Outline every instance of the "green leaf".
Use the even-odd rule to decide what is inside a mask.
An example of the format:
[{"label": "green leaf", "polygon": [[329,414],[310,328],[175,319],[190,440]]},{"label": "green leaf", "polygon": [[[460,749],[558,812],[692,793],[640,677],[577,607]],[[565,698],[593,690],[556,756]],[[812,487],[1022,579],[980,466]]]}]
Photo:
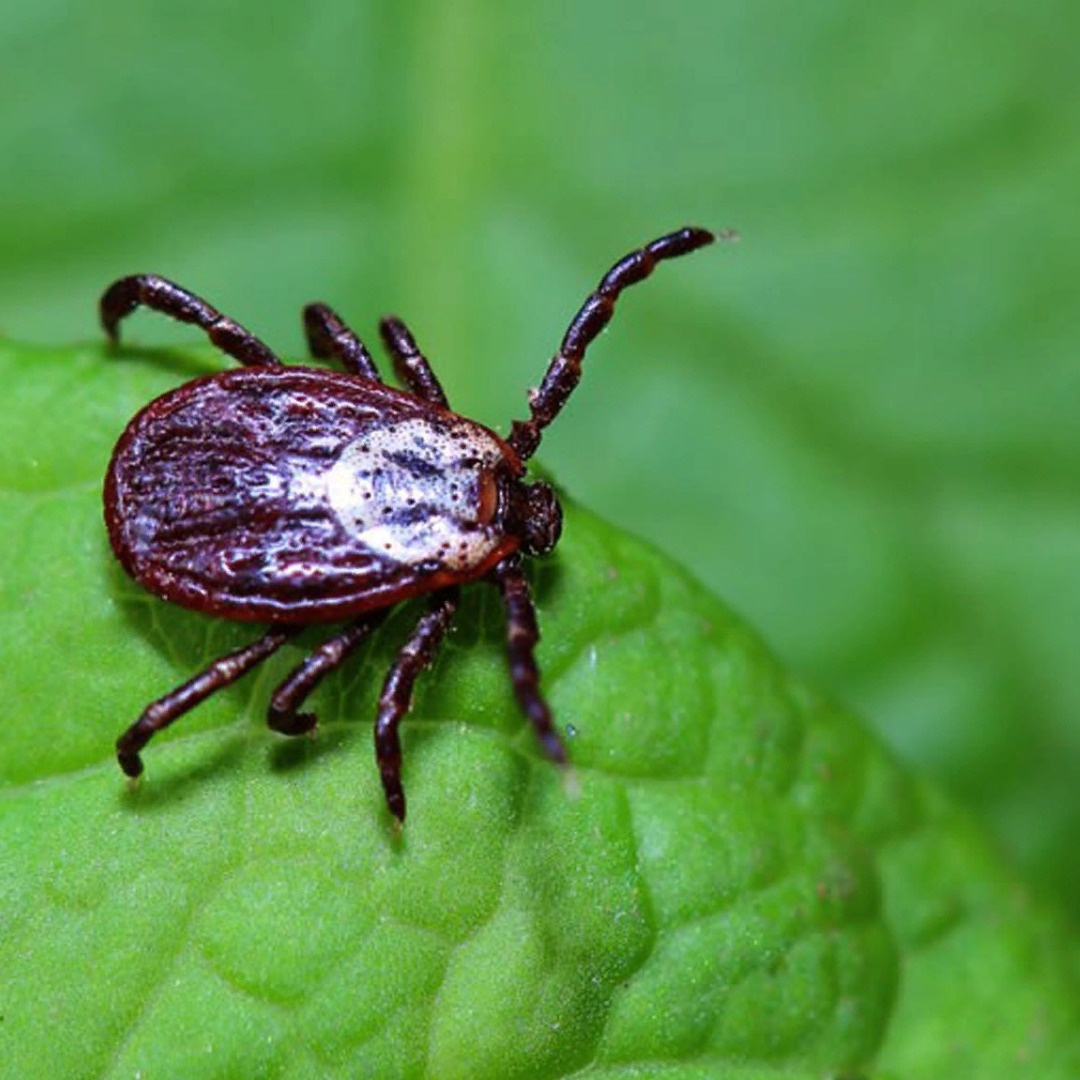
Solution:
[{"label": "green leaf", "polygon": [[570,742],[573,770],[562,772],[540,757],[508,691],[498,604],[489,589],[471,588],[455,634],[421,688],[404,736],[410,821],[399,836],[383,805],[368,734],[381,675],[415,612],[398,612],[370,647],[318,691],[319,738],[284,741],[261,724],[269,690],[302,655],[302,642],[164,733],[147,749],[145,781],[130,791],[112,759],[112,740],[145,703],[252,633],[148,598],[113,565],[101,523],[99,484],[111,444],[139,402],[214,362],[183,354],[152,356],[0,346],[3,572],[0,649],[5,658],[4,735],[0,748],[0,1076],[407,1077],[801,1078],[832,1076],[1074,1076],[1080,1065],[1080,1014],[1075,943],[1009,872],[976,828],[895,762],[853,716],[786,674],[751,631],[674,564],[571,504],[557,555],[534,564],[546,689]]},{"label": "green leaf", "polygon": [[[674,555],[762,628],[791,666],[858,707],[897,751],[977,810],[1016,859],[1080,911],[1080,666],[1075,661],[1080,613],[1080,331],[1073,283],[1080,279],[1080,106],[1074,54],[1080,19],[1075,0],[989,6],[983,0],[772,2],[609,0],[542,6],[463,0],[394,4],[356,0],[141,3],[6,4],[0,53],[6,109],[0,127],[0,333],[42,343],[96,339],[92,301],[119,274],[156,270],[196,289],[289,355],[300,353],[299,305],[313,298],[331,302],[367,335],[385,310],[406,316],[464,413],[501,425],[518,413],[577,304],[612,258],[682,221],[741,229],[743,244],[666,268],[624,301],[610,331],[590,352],[583,388],[543,449],[548,466],[588,506]],[[157,324],[143,340],[190,342],[189,331]]]}]

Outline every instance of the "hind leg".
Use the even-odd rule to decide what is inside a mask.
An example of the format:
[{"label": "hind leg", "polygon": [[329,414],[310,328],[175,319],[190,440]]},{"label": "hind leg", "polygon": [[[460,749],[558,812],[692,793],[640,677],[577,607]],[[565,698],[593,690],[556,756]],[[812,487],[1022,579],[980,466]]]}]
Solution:
[{"label": "hind leg", "polygon": [[151,273],[120,278],[106,290],[100,301],[100,317],[105,332],[113,343],[118,342],[119,322],[141,305],[158,311],[176,320],[198,326],[219,349],[246,366],[276,366],[282,363],[267,345],[245,328],[220,312],[200,297],[163,277]]},{"label": "hind leg", "polygon": [[268,631],[258,640],[217,659],[200,673],[179,687],[149,705],[135,722],[121,735],[116,744],[118,761],[123,771],[130,777],[137,777],[143,770],[140,752],[157,732],[170,725],[211,695],[234,682],[271,655],[297,631],[293,627],[277,627]]}]

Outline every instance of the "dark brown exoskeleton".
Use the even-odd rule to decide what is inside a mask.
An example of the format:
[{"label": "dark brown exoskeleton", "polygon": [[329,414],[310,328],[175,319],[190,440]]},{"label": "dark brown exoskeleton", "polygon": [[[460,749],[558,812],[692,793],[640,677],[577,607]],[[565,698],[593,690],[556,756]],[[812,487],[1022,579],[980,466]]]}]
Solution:
[{"label": "dark brown exoskeleton", "polygon": [[127,572],[152,593],[198,611],[270,626],[258,640],[216,660],[194,678],[148,706],[117,742],[119,765],[132,778],[143,770],[140,752],[155,733],[268,657],[304,625],[341,620],[346,626],[311,653],[273,692],[267,717],[271,729],[290,736],[312,731],[317,718],[299,709],[320,680],[349,656],[398,601],[423,594],[427,606],[384,681],[375,728],[376,756],[389,809],[402,822],[405,816],[399,733],[419,673],[431,663],[455,613],[460,585],[483,578],[500,589],[507,615],[509,665],[516,696],[551,761],[567,759],[540,688],[534,649],[539,635],[522,559],[551,551],[560,536],[562,511],[550,485],[525,481],[525,464],[579,381],[585,349],[608,323],[621,290],[646,278],[659,261],[689,253],[715,239],[707,230],[687,227],[660,238],[616,262],[574,317],[539,389],[530,395],[530,417],[513,423],[508,439],[450,411],[443,389],[403,322],[391,316],[380,321],[381,335],[406,391],[387,387],[362,341],[323,303],[304,308],[306,334],[313,357],[337,359],[345,372],[284,365],[263,342],[193,294],[156,275],[127,276],[108,287],[99,304],[106,334],[116,342],[119,321],[141,304],[203,329],[215,345],[245,366],[189,382],[153,401],[134,417],[116,444],[104,485],[105,517],[113,550]]}]

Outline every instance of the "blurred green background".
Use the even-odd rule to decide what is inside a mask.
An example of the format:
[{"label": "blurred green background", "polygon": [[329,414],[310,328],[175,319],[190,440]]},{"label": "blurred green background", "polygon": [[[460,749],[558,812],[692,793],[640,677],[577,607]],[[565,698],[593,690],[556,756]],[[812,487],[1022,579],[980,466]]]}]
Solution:
[{"label": "blurred green background", "polygon": [[[95,339],[95,297],[117,275],[153,269],[196,289],[288,355],[301,354],[300,305],[328,300],[369,337],[384,310],[406,316],[459,409],[505,431],[585,293],[615,256],[680,223],[739,227],[743,242],[670,265],[631,296],[590,356],[581,390],[544,444],[540,459],[579,500],[673,553],[756,624],[788,663],[860,708],[901,756],[934,775],[987,821],[1022,865],[1080,915],[1080,498],[1080,324],[1074,294],[1080,275],[1080,101],[1075,54],[1080,8],[1060,0],[1022,7],[957,0],[928,3],[598,3],[510,6],[492,2],[350,3],[20,4],[5,0],[0,23],[0,333],[37,343]],[[138,342],[197,341],[190,332],[141,316],[127,333]]]}]

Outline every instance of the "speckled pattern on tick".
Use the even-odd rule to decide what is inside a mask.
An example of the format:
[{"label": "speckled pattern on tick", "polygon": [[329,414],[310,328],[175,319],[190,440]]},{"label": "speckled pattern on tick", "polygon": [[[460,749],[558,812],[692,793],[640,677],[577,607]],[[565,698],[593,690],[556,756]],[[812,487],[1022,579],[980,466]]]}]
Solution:
[{"label": "speckled pattern on tick", "polygon": [[388,807],[400,822],[405,818],[399,733],[418,676],[431,662],[454,617],[461,584],[483,579],[500,590],[507,616],[509,669],[516,696],[549,759],[565,763],[566,753],[542,694],[534,652],[539,635],[522,557],[550,553],[561,535],[562,511],[550,485],[525,480],[526,464],[580,379],[585,350],[609,321],[621,291],[647,277],[659,261],[687,254],[715,239],[707,230],[686,226],[619,259],[576,313],[539,388],[529,394],[529,419],[513,422],[508,438],[451,411],[441,386],[403,321],[383,318],[379,329],[405,391],[385,386],[365,345],[328,306],[317,302],[303,309],[305,332],[314,358],[338,360],[344,371],[285,365],[263,342],[194,294],[157,275],[133,275],[114,282],[100,299],[101,323],[114,343],[120,321],[141,304],[202,329],[216,346],[244,366],[194,380],[152,401],[127,425],[111,457],[104,488],[105,517],[113,550],[126,571],[148,590],[169,601],[212,615],[269,626],[255,642],[219,658],[183,685],[150,704],[116,742],[120,766],[132,778],[143,772],[140,753],[155,733],[263,661],[306,624],[340,621],[345,625],[308,656],[271,695],[269,727],[287,736],[310,732],[317,718],[299,709],[320,680],[354,651],[399,601],[423,595],[426,607],[385,678],[375,725],[375,752]]}]

